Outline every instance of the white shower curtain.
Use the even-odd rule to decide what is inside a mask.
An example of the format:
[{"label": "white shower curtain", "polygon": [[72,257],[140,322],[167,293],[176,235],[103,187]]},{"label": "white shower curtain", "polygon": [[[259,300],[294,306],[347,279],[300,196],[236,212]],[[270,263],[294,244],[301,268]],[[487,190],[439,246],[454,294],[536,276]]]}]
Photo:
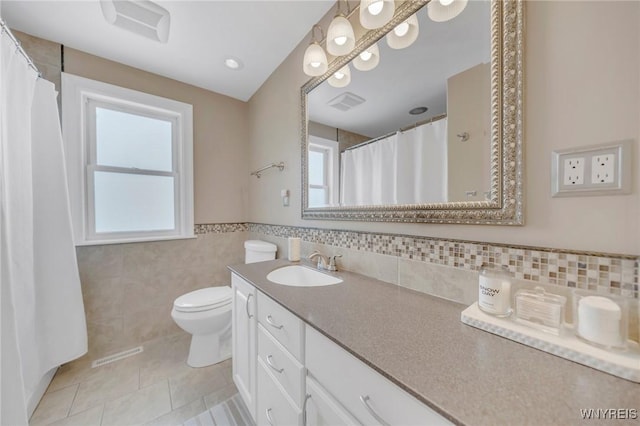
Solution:
[{"label": "white shower curtain", "polygon": [[447,122],[446,118],[432,123],[425,124],[401,133],[398,145],[398,159],[401,172],[398,179],[397,198],[399,204],[412,204],[446,202],[447,198]]},{"label": "white shower curtain", "polygon": [[351,150],[347,150],[341,154],[341,205],[369,205],[394,204],[396,197],[397,135],[393,135],[385,139]]},{"label": "white shower curtain", "polygon": [[87,351],[87,332],[78,271],[72,237],[62,142],[54,87],[52,83],[37,77],[8,36],[3,35],[1,40],[0,71],[0,186],[1,205],[0,226],[0,253],[2,328],[1,362],[2,366],[2,386],[0,392],[0,424],[26,424],[29,410],[33,405],[32,396],[37,392],[43,378],[51,369],[80,356]]},{"label": "white shower curtain", "polygon": [[447,198],[447,129],[446,118],[403,132],[398,132],[388,137],[360,147],[346,151],[341,154],[341,205],[352,205],[414,204],[421,203],[445,202]]}]

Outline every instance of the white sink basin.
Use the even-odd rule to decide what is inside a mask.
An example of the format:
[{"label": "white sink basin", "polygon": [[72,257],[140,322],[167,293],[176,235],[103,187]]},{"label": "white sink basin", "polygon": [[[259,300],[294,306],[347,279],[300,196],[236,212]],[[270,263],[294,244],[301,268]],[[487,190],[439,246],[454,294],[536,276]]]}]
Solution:
[{"label": "white sink basin", "polygon": [[310,287],[331,285],[340,283],[344,280],[304,266],[294,265],[280,268],[273,271],[267,275],[267,279],[272,282],[277,284],[300,287]]}]

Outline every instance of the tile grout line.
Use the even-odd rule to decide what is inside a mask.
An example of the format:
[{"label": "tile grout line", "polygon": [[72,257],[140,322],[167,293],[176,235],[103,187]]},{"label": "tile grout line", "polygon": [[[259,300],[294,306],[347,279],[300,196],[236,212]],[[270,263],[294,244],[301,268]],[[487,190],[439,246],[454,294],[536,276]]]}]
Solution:
[{"label": "tile grout line", "polygon": [[74,385],[76,386],[76,390],[74,394],[74,396],[71,403],[68,408],[66,416],[64,417],[65,419],[69,417],[72,409],[73,405],[74,404],[78,394],[81,382]]},{"label": "tile grout line", "polygon": [[171,385],[170,378],[166,378],[169,390],[169,395],[170,403],[172,411],[174,410],[173,400],[172,398]]},{"label": "tile grout line", "polygon": [[103,407],[100,418],[100,426],[102,426],[102,425],[104,418],[105,409],[105,405],[103,402]]}]

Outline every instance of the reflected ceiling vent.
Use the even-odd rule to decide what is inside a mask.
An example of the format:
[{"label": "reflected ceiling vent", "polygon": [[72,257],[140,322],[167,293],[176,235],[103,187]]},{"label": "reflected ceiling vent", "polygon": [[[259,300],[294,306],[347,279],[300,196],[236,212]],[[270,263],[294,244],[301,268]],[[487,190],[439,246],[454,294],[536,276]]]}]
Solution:
[{"label": "reflected ceiling vent", "polygon": [[356,107],[366,101],[365,99],[350,92],[344,92],[328,102],[328,105],[333,107],[341,111],[347,111]]},{"label": "reflected ceiling vent", "polygon": [[170,15],[168,11],[162,7],[147,0],[101,0],[100,2],[103,14],[105,18],[109,23],[142,36],[164,43],[168,41],[170,21]]}]

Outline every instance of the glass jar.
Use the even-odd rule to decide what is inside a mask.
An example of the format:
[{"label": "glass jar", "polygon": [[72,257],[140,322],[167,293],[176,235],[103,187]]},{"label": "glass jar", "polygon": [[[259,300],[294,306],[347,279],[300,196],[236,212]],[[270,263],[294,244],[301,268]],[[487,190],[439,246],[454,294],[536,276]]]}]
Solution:
[{"label": "glass jar", "polygon": [[512,313],[511,304],[511,275],[506,266],[499,269],[495,268],[490,268],[483,265],[479,278],[479,286],[478,305],[481,310],[492,315],[502,317],[507,317]]}]

